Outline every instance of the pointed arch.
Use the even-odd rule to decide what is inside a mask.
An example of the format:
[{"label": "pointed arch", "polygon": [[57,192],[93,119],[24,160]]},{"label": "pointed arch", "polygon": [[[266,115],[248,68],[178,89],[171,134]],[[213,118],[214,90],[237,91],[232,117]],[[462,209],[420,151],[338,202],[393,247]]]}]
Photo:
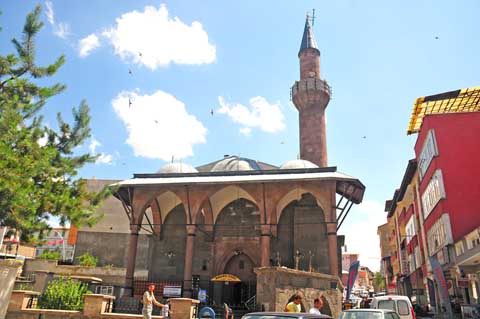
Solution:
[{"label": "pointed arch", "polygon": [[231,185],[221,189],[213,194],[210,198],[210,203],[212,208],[213,222],[214,224],[218,216],[223,208],[235,200],[242,198],[247,200],[253,203],[258,207],[258,203],[251,194],[241,187],[235,185]]},{"label": "pointed arch", "polygon": [[318,205],[325,213],[325,210],[322,204],[317,196],[315,196],[315,193],[307,189],[301,187],[297,187],[287,192],[277,203],[276,210],[276,223],[278,224],[282,213],[285,208],[286,207],[292,202],[298,200],[300,200],[304,194],[310,194],[315,198],[317,206]]}]

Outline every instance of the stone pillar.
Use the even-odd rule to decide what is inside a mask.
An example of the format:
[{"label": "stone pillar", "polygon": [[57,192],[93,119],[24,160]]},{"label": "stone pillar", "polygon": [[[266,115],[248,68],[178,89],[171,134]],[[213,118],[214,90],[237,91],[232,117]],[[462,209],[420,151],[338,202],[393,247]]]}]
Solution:
[{"label": "stone pillar", "polygon": [[125,296],[129,296],[133,295],[134,286],[133,288],[136,257],[139,232],[138,227],[134,226],[136,227],[132,227],[128,245],[127,267],[126,272],[126,277],[125,284],[126,288],[124,294]]},{"label": "stone pillar", "polygon": [[193,263],[194,247],[196,232],[196,225],[187,225],[187,233],[185,253],[184,276],[184,291],[183,295],[186,297],[192,297],[192,273]]},{"label": "stone pillar", "polygon": [[336,223],[328,223],[327,226],[328,245],[329,247],[329,256],[330,274],[338,277],[338,259],[337,252],[338,254],[337,240]]},{"label": "stone pillar", "polygon": [[262,225],[261,228],[261,236],[260,240],[261,246],[261,267],[267,267],[271,266],[270,263],[270,241],[271,237],[270,226],[268,225]]},{"label": "stone pillar", "polygon": [[111,304],[115,298],[114,296],[105,295],[97,294],[84,294],[84,303],[83,314],[88,317],[98,317],[104,313],[111,312],[111,307],[108,307],[109,302]]},{"label": "stone pillar", "polygon": [[172,319],[190,319],[194,318],[194,311],[195,307],[199,304],[199,301],[194,299],[186,298],[172,298],[174,299],[170,299],[171,311],[172,311],[171,316]]}]

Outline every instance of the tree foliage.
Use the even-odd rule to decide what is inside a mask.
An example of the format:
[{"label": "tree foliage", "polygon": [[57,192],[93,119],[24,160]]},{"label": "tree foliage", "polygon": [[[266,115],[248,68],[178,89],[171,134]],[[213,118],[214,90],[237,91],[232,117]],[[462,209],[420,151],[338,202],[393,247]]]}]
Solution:
[{"label": "tree foliage", "polygon": [[377,292],[385,290],[385,279],[380,272],[375,272],[373,283],[374,283],[374,287]]},{"label": "tree foliage", "polygon": [[94,266],[96,266],[98,262],[98,258],[93,256],[92,255],[88,253],[85,253],[78,257],[77,258],[80,266],[96,267]]},{"label": "tree foliage", "polygon": [[53,63],[46,66],[36,65],[35,39],[44,24],[39,19],[42,7],[38,6],[28,14],[24,26],[21,40],[12,39],[15,53],[0,57],[0,223],[20,231],[24,240],[30,240],[32,234],[48,229],[48,217],[53,216],[59,217],[62,224],[69,222],[76,225],[93,224],[97,219],[95,212],[98,205],[109,193],[108,188],[98,193],[89,192],[86,187],[86,181],[77,177],[77,171],[87,163],[95,161],[96,157],[89,154],[75,154],[74,149],[82,144],[90,135],[90,124],[89,107],[83,100],[78,107],[73,107],[73,125],[64,121],[60,112],[57,115],[58,129],[47,127],[43,122],[41,111],[49,99],[65,90],[66,86],[59,83],[41,87],[38,82],[46,83],[45,79],[54,75],[65,62],[65,58],[62,54]]},{"label": "tree foliage", "polygon": [[74,310],[82,310],[84,302],[84,294],[90,293],[87,288],[87,284],[72,280],[73,279],[63,277],[54,280],[48,283],[47,287],[38,300],[38,308],[45,309]]},{"label": "tree foliage", "polygon": [[42,253],[38,258],[42,259],[53,260],[58,260],[62,259],[62,257],[60,251],[57,250],[53,251],[46,250],[42,252]]}]

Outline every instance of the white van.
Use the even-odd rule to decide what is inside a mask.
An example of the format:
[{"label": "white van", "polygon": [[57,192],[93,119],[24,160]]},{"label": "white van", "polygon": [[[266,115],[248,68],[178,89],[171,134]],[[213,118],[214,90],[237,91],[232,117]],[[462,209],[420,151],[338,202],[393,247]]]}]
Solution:
[{"label": "white van", "polygon": [[382,296],[374,297],[370,305],[371,308],[378,309],[389,309],[394,311],[398,313],[401,319],[416,319],[415,313],[412,305],[410,300],[407,296],[393,295]]}]

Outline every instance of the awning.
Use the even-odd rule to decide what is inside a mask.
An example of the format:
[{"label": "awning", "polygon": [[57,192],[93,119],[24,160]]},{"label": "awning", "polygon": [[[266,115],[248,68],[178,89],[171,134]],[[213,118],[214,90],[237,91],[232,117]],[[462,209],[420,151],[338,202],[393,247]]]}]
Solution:
[{"label": "awning", "polygon": [[241,282],[240,278],[237,277],[237,276],[230,274],[221,274],[211,278],[211,281],[218,282]]},{"label": "awning", "polygon": [[417,98],[415,102],[407,131],[408,136],[410,134],[417,133],[420,129],[425,115],[437,114],[471,112],[480,111],[480,86],[442,93],[434,95]]}]

